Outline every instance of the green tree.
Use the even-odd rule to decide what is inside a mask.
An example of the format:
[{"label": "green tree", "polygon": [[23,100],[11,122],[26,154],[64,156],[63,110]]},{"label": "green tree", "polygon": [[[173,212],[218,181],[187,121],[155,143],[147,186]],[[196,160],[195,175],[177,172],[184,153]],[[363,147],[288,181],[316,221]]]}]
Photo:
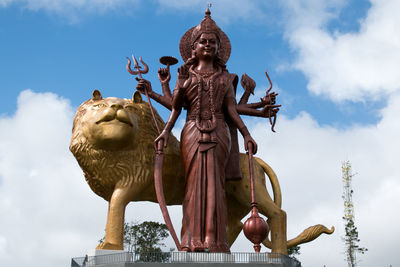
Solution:
[{"label": "green tree", "polygon": [[349,267],[353,267],[357,265],[356,254],[359,253],[364,254],[368,249],[364,247],[361,247],[357,244],[361,241],[360,240],[358,236],[358,231],[353,220],[349,218],[343,217],[343,218],[345,222],[345,237],[343,238],[345,245],[345,251],[346,257],[348,264]]},{"label": "green tree", "polygon": [[[124,248],[128,251],[136,254],[140,254],[140,261],[163,261],[166,256],[158,253],[162,252],[161,247],[165,247],[165,245],[162,241],[168,237],[169,233],[166,225],[161,223],[151,221],[147,221],[140,223],[135,221],[128,223],[124,223]],[[103,237],[99,242],[103,242],[105,237]],[[153,257],[159,257],[156,259]]]},{"label": "green tree", "polygon": [[300,255],[300,247],[301,246],[297,245],[295,246],[294,246],[290,248],[287,249],[288,255],[290,257],[296,260],[299,260],[296,257],[296,255]]},{"label": "green tree", "polygon": [[143,252],[162,252],[161,247],[164,247],[165,245],[162,241],[168,237],[169,233],[166,225],[161,223],[149,221],[146,221],[142,223],[133,222],[125,224],[124,235],[124,242],[127,249],[131,252],[136,252],[134,253]]}]

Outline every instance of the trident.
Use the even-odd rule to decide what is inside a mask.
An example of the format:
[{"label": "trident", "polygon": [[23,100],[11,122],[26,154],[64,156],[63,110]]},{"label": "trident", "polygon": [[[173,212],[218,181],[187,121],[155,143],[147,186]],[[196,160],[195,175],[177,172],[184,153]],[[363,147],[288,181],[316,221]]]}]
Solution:
[{"label": "trident", "polygon": [[[182,251],[179,240],[173,227],[166,205],[165,198],[163,190],[162,177],[163,155],[163,143],[161,146],[156,148],[156,152],[154,168],[154,182],[157,199],[159,203],[164,219],[174,241],[179,251]],[[131,61],[127,56],[128,62],[126,67],[129,73],[133,75],[138,75],[141,80],[142,78],[142,73],[144,74],[148,72],[148,67],[146,63],[142,61],[142,59],[140,56],[139,60],[143,65],[145,69],[142,70],[134,56],[132,54],[132,59],[133,57],[135,71],[131,69]],[[155,126],[159,134],[161,134],[155,117],[153,108],[151,104],[147,89],[145,89],[145,93],[149,104],[151,113],[154,121]],[[169,57],[168,58],[160,59],[160,62],[167,65],[167,66],[176,64],[177,60]]]},{"label": "trident", "polygon": [[[127,65],[126,67],[128,72],[133,75],[138,75],[140,79],[144,79],[142,78],[142,74],[146,74],[147,73],[149,69],[147,64],[142,60],[142,57],[139,57],[139,61],[143,64],[144,67],[143,70],[142,70],[133,54],[132,53],[132,58],[134,62],[134,69],[136,69],[136,71],[132,70],[131,67],[131,61],[129,57],[126,57],[128,61]],[[154,111],[149,97],[147,87],[145,90],[145,94],[150,107],[150,109],[155,126],[158,132],[158,134],[160,134],[160,130],[158,126],[157,121],[155,117]]]},{"label": "trident", "polygon": [[136,69],[136,71],[133,71],[131,68],[131,61],[128,56],[127,58],[128,62],[127,66],[127,70],[130,74],[134,75],[138,75],[141,80],[142,78],[142,73],[145,74],[147,73],[149,69],[147,64],[144,62],[143,61],[141,56],[139,59],[139,61],[143,64],[144,68],[143,70],[142,70],[133,54],[132,53],[132,57],[134,62],[134,69]]}]

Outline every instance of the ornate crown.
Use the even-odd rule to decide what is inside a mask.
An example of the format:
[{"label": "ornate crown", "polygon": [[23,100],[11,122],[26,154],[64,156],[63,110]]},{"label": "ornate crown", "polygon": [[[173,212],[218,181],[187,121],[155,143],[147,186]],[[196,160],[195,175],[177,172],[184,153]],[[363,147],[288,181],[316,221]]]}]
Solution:
[{"label": "ornate crown", "polygon": [[192,32],[191,41],[192,45],[193,45],[195,41],[199,38],[202,33],[214,33],[217,37],[220,42],[220,35],[221,29],[217,26],[215,22],[211,17],[211,13],[209,9],[210,8],[207,8],[204,19],[201,22],[198,26],[194,27],[193,31]]},{"label": "ornate crown", "polygon": [[211,17],[211,13],[208,7],[204,18],[198,26],[193,27],[186,32],[182,37],[179,44],[180,52],[182,57],[185,62],[192,56],[193,43],[197,40],[202,33],[212,33],[216,34],[216,35],[219,40],[219,48],[218,53],[220,58],[226,63],[230,56],[231,48],[229,39],[225,33],[217,26],[215,22]]}]

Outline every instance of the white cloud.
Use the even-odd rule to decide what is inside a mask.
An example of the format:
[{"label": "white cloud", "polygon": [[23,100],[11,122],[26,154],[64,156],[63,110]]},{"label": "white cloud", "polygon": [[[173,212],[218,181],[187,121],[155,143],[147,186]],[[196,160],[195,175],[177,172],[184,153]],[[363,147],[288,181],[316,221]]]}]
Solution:
[{"label": "white cloud", "polygon": [[[400,110],[400,95],[391,98],[388,105],[382,112],[382,120],[375,126],[357,126],[344,130],[319,125],[309,114],[302,113],[292,120],[281,116],[278,121],[276,134],[271,133],[265,123],[255,125],[251,131],[259,144],[259,156],[271,165],[279,176],[283,195],[283,207],[288,213],[288,237],[292,238],[310,225],[322,223],[329,227],[333,224],[337,229],[334,235],[321,237],[312,243],[302,245],[300,258],[305,266],[321,266],[325,264],[332,266],[343,266],[343,247],[341,239],[343,235],[342,217],[343,211],[342,201],[341,162],[347,159],[351,160],[354,171],[358,173],[353,180],[356,223],[359,228],[361,244],[371,250],[361,257],[364,266],[372,267],[383,262],[386,267],[395,262],[399,215],[395,211],[400,202],[400,188],[397,153],[400,149],[400,144],[397,140],[400,133],[400,128],[396,118]],[[68,149],[73,113],[68,101],[50,93],[38,94],[28,90],[21,93],[18,99],[18,110],[14,116],[0,118],[0,212],[7,215],[0,218],[0,261],[8,266],[22,266],[38,259],[47,259],[41,266],[57,266],[69,263],[70,257],[81,256],[94,247],[103,233],[106,217],[107,203],[90,191],[77,164]],[[157,204],[137,203],[130,204],[127,210],[127,220],[163,220],[159,212],[147,213],[148,208],[158,210]],[[251,251],[251,244],[242,235],[233,247],[233,251]],[[170,208],[175,226],[179,232],[181,216],[180,207]],[[385,242],[375,242],[384,238]],[[169,240],[168,247],[173,245]]]},{"label": "white cloud", "polygon": [[[325,27],[345,5],[344,1],[287,1],[287,9],[290,19],[287,28],[287,36],[291,46],[300,54],[294,66],[304,72],[309,80],[309,89],[314,93],[327,96],[336,101],[349,100],[357,101],[380,98],[383,94],[389,97],[387,107],[380,111],[381,119],[376,125],[363,126],[357,125],[344,130],[319,125],[308,113],[301,113],[292,120],[280,115],[276,128],[277,134],[271,133],[265,122],[251,127],[259,146],[259,156],[271,165],[278,174],[283,194],[283,207],[288,213],[288,238],[292,238],[310,225],[322,223],[328,226],[335,225],[337,231],[331,236],[323,236],[309,244],[302,245],[300,258],[304,266],[341,266],[345,265],[341,237],[343,236],[341,162],[348,159],[352,162],[354,171],[358,173],[353,180],[356,220],[362,245],[370,250],[360,258],[364,267],[387,266],[395,263],[399,216],[395,212],[400,203],[400,188],[397,153],[400,149],[398,116],[400,112],[399,77],[396,73],[396,65],[400,60],[400,38],[395,29],[400,27],[395,11],[400,9],[397,1],[373,1],[367,16],[361,23],[360,31],[354,33],[328,32]],[[52,94],[38,94],[25,90],[19,97],[17,113],[11,117],[0,117],[0,207],[0,212],[7,215],[0,218],[0,261],[7,266],[29,265],[33,260],[46,259],[41,266],[57,266],[69,263],[70,257],[83,255],[94,246],[103,233],[107,208],[106,202],[93,194],[85,182],[82,173],[68,149],[73,113],[69,102]],[[59,12],[82,9],[103,11],[123,5],[124,1],[21,1],[28,8]],[[127,210],[127,220],[162,220],[160,214],[146,212],[149,208],[157,210],[157,205],[146,203],[130,204]],[[235,19],[228,14],[246,19],[257,8],[256,4],[248,4],[242,11],[236,3],[228,6],[232,9],[223,20]],[[249,243],[242,235],[234,246],[233,251],[252,251]],[[172,211],[175,226],[178,231],[180,223],[180,207],[174,207]],[[161,7],[178,8],[175,1],[159,1]],[[0,0],[0,6],[10,4],[13,0]],[[220,12],[216,3],[213,8],[213,14]],[[182,127],[182,121],[178,121],[175,132]],[[198,0],[195,12],[204,4]],[[191,9],[183,3],[182,8]]]},{"label": "white cloud", "polygon": [[[308,80],[308,89],[315,94],[327,97],[337,102],[345,100],[357,101],[378,100],[400,90],[400,77],[397,73],[397,66],[400,61],[400,37],[397,30],[400,26],[400,17],[396,14],[400,7],[400,2],[396,0],[371,0],[371,6],[365,17],[360,20],[360,29],[355,32],[342,32],[339,28],[332,33],[328,27],[329,23],[334,22],[340,18],[340,13],[347,7],[347,1],[341,0],[318,1],[314,0],[287,0],[282,3],[283,16],[273,3],[262,1],[238,1],[220,0],[213,3],[212,12],[221,24],[242,20],[247,22],[251,20],[267,23],[273,18],[276,23],[285,27],[286,37],[297,56],[292,67],[304,73]],[[66,16],[73,21],[79,20],[81,12],[103,13],[110,11],[125,11],[138,6],[141,1],[111,0],[0,0],[0,6],[7,6],[13,4],[18,4],[32,10],[44,10]],[[196,13],[206,8],[206,2],[198,0],[188,1],[166,0],[158,0],[159,12],[170,12],[183,11],[187,13]],[[268,14],[271,5],[276,14]]]},{"label": "white cloud", "polygon": [[[0,260],[4,266],[16,267],[29,265],[33,262],[41,261],[39,265],[43,267],[58,266],[68,266],[72,257],[83,256],[97,245],[98,241],[104,234],[107,211],[107,202],[93,193],[85,181],[83,174],[69,149],[69,144],[74,111],[69,101],[51,93],[35,93],[30,90],[25,90],[18,96],[18,104],[16,113],[10,117],[0,117],[0,176],[0,211],[2,215],[0,221]],[[127,221],[137,220],[141,221],[150,220],[163,221],[158,205],[143,202],[130,204],[127,209],[126,217]],[[180,207],[172,207],[170,210],[175,226],[180,228]],[[172,240],[168,240],[168,247],[173,246]],[[152,213],[148,213],[149,207],[153,209]]]},{"label": "white cloud", "polygon": [[400,38],[398,31],[400,24],[400,18],[397,13],[400,8],[400,2],[396,0],[371,0],[371,6],[365,18],[360,21],[360,29],[356,32],[343,32],[337,31],[330,33],[327,29],[327,24],[333,19],[337,19],[341,8],[345,7],[345,1],[286,1],[286,9],[288,21],[286,26],[288,39],[292,48],[298,53],[298,58],[294,64],[295,68],[303,72],[309,80],[308,89],[315,94],[327,96],[335,101],[349,100],[354,101],[376,100],[400,90],[400,77],[397,72],[400,55]]},{"label": "white cloud", "polygon": [[[19,95],[18,102],[18,110],[14,116],[0,119],[0,191],[0,210],[2,215],[0,221],[0,260],[4,266],[22,266],[41,261],[39,266],[60,266],[69,264],[71,256],[84,254],[86,249],[95,246],[96,242],[95,235],[101,235],[105,218],[100,217],[106,210],[106,205],[91,193],[84,180],[82,174],[68,149],[73,116],[73,112],[69,102],[50,93],[37,94],[27,89]],[[76,245],[81,243],[83,248]]]},{"label": "white cloud", "polygon": [[[400,184],[398,166],[398,154],[400,144],[397,140],[400,133],[400,126],[396,117],[400,110],[400,95],[391,98],[387,107],[381,111],[382,119],[376,126],[357,126],[344,130],[339,130],[332,127],[322,126],[306,113],[302,113],[292,120],[281,116],[276,127],[277,134],[270,133],[264,124],[257,125],[253,130],[255,138],[259,143],[259,156],[271,164],[278,175],[281,185],[283,197],[283,207],[288,213],[288,238],[292,238],[308,226],[319,223],[329,226],[334,225],[337,229],[334,235],[321,237],[312,243],[302,245],[300,257],[304,266],[340,266],[344,265],[343,245],[341,238],[343,234],[343,223],[341,218],[343,213],[341,170],[341,161],[350,160],[353,165],[353,170],[358,173],[353,180],[355,211],[362,246],[366,246],[369,250],[365,256],[359,256],[363,261],[362,266],[386,266],[396,263],[395,249],[399,232],[397,225],[400,218],[394,211],[400,203]],[[315,255],[325,255],[322,257],[315,257]],[[378,240],[386,240],[383,242],[375,242]]]},{"label": "white cloud", "polygon": [[0,6],[7,7],[13,4],[18,5],[29,10],[37,11],[42,10],[50,13],[54,13],[63,17],[65,17],[71,22],[76,22],[80,20],[83,14],[93,13],[96,14],[102,14],[106,12],[115,11],[119,11],[128,12],[128,10],[135,8],[139,2],[139,0],[69,0],[0,0]]},{"label": "white cloud", "polygon": [[5,7],[14,0],[0,0],[0,7]]},{"label": "white cloud", "polygon": [[[34,11],[42,10],[68,18],[72,22],[76,22],[80,20],[83,14],[91,13],[100,14],[111,11],[130,12],[127,10],[135,9],[141,4],[141,0],[0,0],[0,7],[6,7],[15,4]],[[260,9],[260,4],[264,1],[255,1],[245,0],[239,1],[219,0],[213,1],[212,10],[212,16],[218,17],[219,23],[226,24],[234,20],[246,19],[259,20],[265,18],[265,14]],[[174,0],[158,0],[158,12],[164,12],[168,10],[191,12],[198,14],[198,12],[206,9],[208,3],[201,0],[182,1]]]},{"label": "white cloud", "polygon": [[[263,5],[265,1],[257,1],[243,0],[239,1],[221,0],[212,1],[212,8],[211,6],[212,17],[218,18],[218,23],[226,24],[232,21],[239,20],[247,19],[258,20],[265,18],[265,13],[260,9],[260,5]],[[157,0],[160,5],[161,12],[166,9],[179,10],[187,12],[192,12],[198,14],[199,11],[206,10],[207,2],[200,0],[185,1],[173,0]]]}]

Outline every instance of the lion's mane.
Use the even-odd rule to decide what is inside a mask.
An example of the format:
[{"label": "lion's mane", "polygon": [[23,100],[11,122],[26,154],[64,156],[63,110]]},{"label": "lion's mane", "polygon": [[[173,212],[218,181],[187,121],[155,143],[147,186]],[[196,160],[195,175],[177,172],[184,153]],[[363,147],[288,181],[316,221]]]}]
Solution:
[{"label": "lion's mane", "polygon": [[[98,104],[101,100],[103,104],[107,104],[108,99],[95,100],[91,99],[83,103],[78,109],[74,119],[70,149],[76,158],[80,166],[84,172],[85,178],[91,189],[98,195],[109,201],[113,192],[116,187],[128,187],[134,184],[147,183],[153,179],[153,165],[154,159],[149,158],[155,156],[153,142],[157,135],[157,131],[153,123],[151,114],[146,102],[135,103],[134,100],[124,99],[125,102],[129,102],[133,106],[127,111],[137,118],[137,131],[135,131],[135,140],[134,145],[129,146],[125,149],[116,151],[101,149],[97,148],[90,143],[88,136],[85,135],[84,127],[90,127],[85,119],[85,116],[90,116],[91,108],[94,104]],[[157,113],[157,120],[160,128],[162,129],[164,123]],[[172,138],[172,142],[177,142],[175,138]]]}]

